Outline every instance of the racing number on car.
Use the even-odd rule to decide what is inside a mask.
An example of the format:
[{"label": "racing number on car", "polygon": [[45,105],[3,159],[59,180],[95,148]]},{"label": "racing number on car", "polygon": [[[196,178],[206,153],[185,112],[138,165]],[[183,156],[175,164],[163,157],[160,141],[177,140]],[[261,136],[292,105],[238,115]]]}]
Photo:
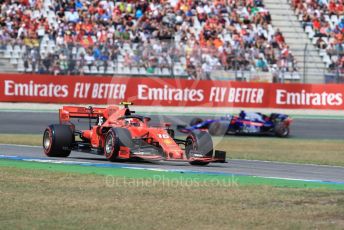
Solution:
[{"label": "racing number on car", "polygon": [[158,137],[162,139],[166,139],[171,137],[167,134],[158,134]]},{"label": "racing number on car", "polygon": [[167,134],[158,134],[158,136],[160,139],[164,139],[163,142],[168,145],[172,144],[172,140],[171,140],[169,135]]}]

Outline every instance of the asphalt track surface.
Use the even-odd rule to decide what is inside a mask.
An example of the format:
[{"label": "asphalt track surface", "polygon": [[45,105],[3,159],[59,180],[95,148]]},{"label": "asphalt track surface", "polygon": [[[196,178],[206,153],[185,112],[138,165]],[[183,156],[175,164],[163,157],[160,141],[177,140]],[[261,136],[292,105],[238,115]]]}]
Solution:
[{"label": "asphalt track surface", "polygon": [[[192,166],[185,162],[128,162],[124,163],[126,165],[130,167],[148,168],[170,170],[187,171],[191,170],[201,173],[225,173],[237,175],[249,175],[265,177],[282,178],[289,179],[312,180],[344,183],[344,167],[336,167],[312,165],[308,165],[284,163],[242,160],[230,160],[230,162],[224,164],[216,163],[210,164],[207,166]],[[0,144],[0,155],[21,156],[21,157],[46,159],[53,160],[62,160],[82,162],[104,163],[119,164],[123,164],[123,163],[113,163],[109,162],[102,156],[76,152],[72,152],[69,158],[49,158],[45,157],[41,147],[23,146],[4,145]]]},{"label": "asphalt track surface", "polygon": [[[222,173],[227,173],[243,175],[250,175],[268,177],[307,180],[318,180],[344,183],[344,167],[339,167],[312,165],[258,161],[242,160],[230,160],[230,162],[225,164],[214,163],[204,167],[192,166],[187,163],[175,162],[153,162],[155,163],[130,162],[124,163],[134,167],[145,167],[170,170],[189,170],[201,172]],[[57,113],[11,112],[0,112],[0,133],[41,134],[47,125],[58,122],[58,118]],[[344,120],[337,119],[333,120],[325,119],[294,119],[291,129],[292,133],[291,138],[324,139],[344,139]],[[41,147],[19,146],[0,144],[0,155],[19,156],[33,158],[46,158],[43,153]],[[83,153],[72,152],[70,157],[65,159],[69,161],[80,161],[84,162],[109,163],[101,156]],[[192,117],[184,116],[152,116],[152,123],[167,122],[171,122],[174,124],[180,124],[189,122]],[[87,121],[83,121],[80,125],[87,128]],[[120,163],[110,163],[113,164],[122,164]]]},{"label": "asphalt track surface", "polygon": [[[0,112],[0,133],[21,134],[42,134],[45,128],[49,125],[54,123],[58,123],[58,113],[53,113],[21,112]],[[344,139],[344,119],[323,119],[295,118],[291,127],[291,138],[321,139]],[[183,116],[151,115],[152,120],[151,123],[156,124],[163,122],[170,122],[175,125],[178,124],[188,124],[193,117],[191,116]],[[76,122],[77,126],[83,128],[87,128],[88,124],[87,118]],[[209,118],[207,119],[216,118],[209,116],[205,117],[199,116],[202,118]]]}]

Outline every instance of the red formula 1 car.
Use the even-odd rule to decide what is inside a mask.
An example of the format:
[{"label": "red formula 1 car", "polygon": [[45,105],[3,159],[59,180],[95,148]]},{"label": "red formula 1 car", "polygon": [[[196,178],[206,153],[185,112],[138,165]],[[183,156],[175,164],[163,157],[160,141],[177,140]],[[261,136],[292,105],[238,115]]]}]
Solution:
[{"label": "red formula 1 car", "polygon": [[[135,115],[129,108],[130,103],[121,103],[125,107],[109,106],[106,108],[102,108],[66,106],[59,110],[60,124],[55,124],[51,125],[44,131],[43,140],[43,148],[46,155],[50,157],[68,157],[72,150],[103,155],[110,161],[130,159],[159,160],[187,161],[193,165],[206,165],[211,162],[219,162],[224,163],[226,159],[226,153],[223,151],[213,151],[213,143],[211,137],[206,130],[196,130],[190,133],[185,140],[178,139],[174,138],[174,130],[170,128],[169,124],[159,127],[150,127],[148,124],[151,118],[143,116]],[[71,118],[80,118],[89,119],[89,130],[77,130],[72,122]]]}]

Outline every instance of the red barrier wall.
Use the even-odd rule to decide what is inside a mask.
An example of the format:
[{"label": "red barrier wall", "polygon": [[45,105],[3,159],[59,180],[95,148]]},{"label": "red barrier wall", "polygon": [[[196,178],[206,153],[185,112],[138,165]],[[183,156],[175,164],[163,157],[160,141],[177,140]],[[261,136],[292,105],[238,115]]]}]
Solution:
[{"label": "red barrier wall", "polygon": [[130,101],[137,105],[182,106],[227,107],[241,107],[303,109],[329,109],[338,110],[344,108],[343,99],[344,85],[334,84],[281,84],[234,82],[218,81],[194,81],[175,79],[169,79],[146,77],[135,78],[117,77],[112,78],[108,77],[88,76],[67,76],[3,74],[0,74],[0,101],[5,102],[29,102],[52,103],[91,104],[117,104],[122,101]]}]

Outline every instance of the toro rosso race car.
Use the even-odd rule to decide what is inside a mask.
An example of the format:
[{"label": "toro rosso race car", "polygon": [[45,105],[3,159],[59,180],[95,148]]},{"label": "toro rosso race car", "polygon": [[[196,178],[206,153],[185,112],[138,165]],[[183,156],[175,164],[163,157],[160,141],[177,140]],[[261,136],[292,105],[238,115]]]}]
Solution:
[{"label": "toro rosso race car", "polygon": [[230,115],[225,116],[218,119],[213,119],[203,120],[199,118],[193,118],[191,121],[189,126],[182,125],[178,125],[177,128],[180,132],[187,133],[197,130],[202,129],[200,130],[208,129],[210,134],[216,136],[234,133],[235,134],[270,134],[280,137],[285,137],[289,136],[290,131],[289,127],[292,121],[292,119],[287,115],[283,114],[273,113],[268,116],[260,113],[249,113],[242,110],[239,115],[234,116]]},{"label": "toro rosso race car", "polygon": [[[59,112],[60,124],[55,124],[51,125],[44,131],[43,140],[43,145],[44,153],[50,157],[68,157],[72,150],[103,155],[110,161],[135,159],[148,160],[163,160],[186,161],[193,165],[206,165],[211,162],[217,162],[224,163],[226,159],[226,153],[223,151],[213,151],[213,143],[211,137],[207,131],[201,130],[191,131],[185,140],[177,139],[174,136],[174,130],[170,128],[170,124],[165,124],[158,127],[150,127],[148,124],[151,118],[143,116],[135,115],[129,108],[130,103],[121,103],[125,107],[111,106],[103,108],[64,106]],[[72,122],[72,118],[85,119],[89,119],[89,129],[85,130],[77,130],[75,126]]]}]

